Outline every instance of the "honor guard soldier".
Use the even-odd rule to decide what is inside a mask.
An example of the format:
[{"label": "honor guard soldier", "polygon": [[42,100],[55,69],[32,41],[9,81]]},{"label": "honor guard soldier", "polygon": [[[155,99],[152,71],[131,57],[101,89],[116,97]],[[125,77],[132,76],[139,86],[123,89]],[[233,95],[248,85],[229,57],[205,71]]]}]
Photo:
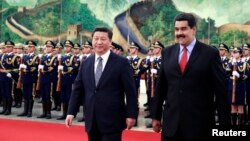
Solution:
[{"label": "honor guard soldier", "polygon": [[32,117],[32,112],[34,101],[36,91],[35,91],[37,79],[38,71],[38,67],[39,59],[37,55],[35,53],[36,47],[37,45],[35,41],[30,40],[25,43],[27,47],[27,54],[23,55],[22,60],[22,64],[20,64],[19,69],[21,73],[18,74],[20,74],[19,79],[21,79],[22,83],[23,94],[24,102],[24,109],[22,113],[17,116],[23,116]]},{"label": "honor guard soldier", "polygon": [[[220,43],[218,48],[221,59],[221,61],[223,68],[226,79],[226,86],[228,86],[228,82],[230,78],[230,74],[229,76],[227,72],[226,74],[226,69],[227,69],[229,62],[230,64],[229,51],[230,51],[228,46],[226,44],[222,43]],[[233,53],[233,49],[234,50],[232,47],[231,51],[232,50],[231,52]]]},{"label": "honor guard soldier", "polygon": [[[82,56],[80,60],[81,63],[85,61],[91,54],[92,56],[93,51],[91,50],[93,50],[92,43],[90,41],[86,41],[86,43],[85,41],[83,45],[82,43]],[[79,117],[78,122],[82,122],[85,121],[85,117],[84,116],[80,118]],[[80,103],[80,106],[84,105],[82,104],[84,103]]]},{"label": "honor guard soldier", "polygon": [[154,56],[153,51],[154,47],[153,46],[154,44],[152,43],[149,47],[147,53],[147,57],[146,55],[144,67],[146,68],[146,70],[144,74],[146,89],[147,98],[147,102],[142,106],[144,106],[149,110],[148,106],[149,106],[151,94],[150,92],[151,80],[150,74],[151,74],[150,70],[150,66],[151,62],[150,61],[153,56]]},{"label": "honor guard soldier", "polygon": [[[4,73],[0,71],[0,102],[0,106],[3,106],[3,97],[1,93],[1,88],[2,84],[1,83],[3,83],[3,79],[2,79],[5,74],[6,73]],[[0,43],[0,64],[1,64],[1,63],[1,59],[3,55],[5,52],[5,48],[4,43]],[[0,66],[0,69],[4,69],[1,67],[1,65]]]},{"label": "honor guard soldier", "polygon": [[62,73],[61,78],[61,98],[63,110],[63,113],[61,117],[57,118],[57,120],[64,120],[66,117],[68,106],[69,101],[71,93],[73,83],[75,78],[74,79],[73,73],[76,71],[78,71],[78,68],[80,64],[80,61],[78,57],[78,61],[72,53],[71,55],[71,51],[73,47],[80,47],[80,45],[76,44],[74,45],[70,40],[66,40],[64,43],[64,47],[65,53],[62,57],[61,60],[61,65],[58,66],[58,72],[61,73]]},{"label": "honor guard soldier", "polygon": [[[53,42],[49,40],[45,42],[46,49],[45,50],[46,54],[41,57],[41,62],[39,61],[38,71],[38,76],[37,89],[40,89],[40,94],[42,98],[42,105],[43,113],[37,118],[45,118],[50,119],[51,117],[51,108],[52,102],[53,84],[53,78],[58,76],[55,76],[54,77],[57,66],[57,61],[56,56],[53,56],[52,53],[55,46],[54,42]],[[40,56],[39,57],[40,59]]]},{"label": "honor guard soldier", "polygon": [[[151,112],[150,114],[151,109],[152,101],[154,97],[154,91],[156,84],[160,69],[162,57],[161,59],[161,53],[164,48],[164,46],[161,42],[157,41],[154,43],[153,44],[153,51],[154,57],[151,57],[150,60],[150,78],[151,82],[149,88],[150,92],[149,109],[149,114],[144,118],[151,118]],[[152,126],[152,124],[150,124],[145,126],[148,128],[151,128]]]},{"label": "honor guard soldier", "polygon": [[[55,72],[54,70],[55,74],[56,75],[52,75],[57,77],[52,77],[54,78],[53,81],[53,91],[52,95],[54,104],[54,108],[53,106],[52,110],[61,111],[61,104],[60,91],[55,90],[57,89],[58,76],[57,78],[58,74],[57,70],[56,72]],[[57,43],[56,44],[56,45],[54,49],[54,56],[56,56],[57,61],[59,61],[61,57],[61,53],[63,48],[63,44],[59,42]]]},{"label": "honor guard soldier", "polygon": [[[138,54],[141,49],[141,47],[135,42],[131,42],[129,49],[130,56],[127,56],[127,57],[129,61],[131,66],[132,66],[134,74],[134,78],[136,86],[137,99],[138,97],[139,99],[139,95],[140,81],[141,75],[145,72],[145,68],[144,70],[143,65],[144,64],[143,59],[138,56]],[[136,122],[135,126],[137,126],[137,119]],[[138,109],[139,111],[139,106]]]},{"label": "honor guard soldier", "polygon": [[[38,55],[39,59],[39,64],[41,59],[41,58],[45,53],[45,46],[37,46],[37,50],[36,51]],[[41,99],[40,90],[37,84],[36,85],[37,89],[36,87],[36,94],[35,98],[39,98],[40,100],[39,99],[38,103],[42,103],[42,99],[41,101],[40,97]]]},{"label": "honor guard soldier", "polygon": [[20,62],[20,57],[13,54],[13,48],[15,45],[12,41],[8,40],[9,41],[5,41],[5,48],[6,53],[1,57],[0,67],[1,66],[0,72],[4,73],[2,77],[1,89],[3,97],[3,109],[1,113],[0,111],[0,114],[9,115],[11,114],[11,110],[12,106],[13,98],[14,83],[16,83],[18,78],[18,70]]},{"label": "honor guard soldier", "polygon": [[243,124],[244,113],[245,95],[245,80],[246,80],[248,76],[247,75],[248,73],[246,69],[246,63],[242,61],[241,57],[242,53],[242,48],[238,47],[235,47],[232,52],[233,57],[232,61],[229,64],[227,69],[227,73],[231,74],[229,81],[229,91],[231,106],[231,119],[232,125],[239,125]]},{"label": "honor guard soldier", "polygon": [[[20,87],[19,88],[15,85],[17,85],[15,82],[14,97],[14,103],[12,107],[20,108],[22,103],[22,95],[23,97],[22,91]],[[22,60],[24,53],[24,48],[23,44],[19,43],[18,43],[16,44],[15,45],[13,51],[14,54],[20,57],[21,61]]]},{"label": "honor guard soldier", "polygon": [[83,56],[81,61],[83,62],[84,60],[92,54],[93,54],[93,50],[92,43],[90,41],[86,41],[82,46],[82,52]]},{"label": "honor guard soldier", "polygon": [[115,53],[115,54],[122,55],[123,51],[124,51],[122,47],[123,46],[121,46],[118,44],[114,42],[112,42],[111,47],[111,51]]},{"label": "honor guard soldier", "polygon": [[72,73],[73,77],[73,82],[75,80],[78,73],[78,72],[81,62],[83,56],[79,53],[81,53],[81,46],[77,43],[75,43],[73,47],[74,53],[74,60],[73,71],[73,75]]},{"label": "honor guard soldier", "polygon": [[[247,109],[245,105],[245,108],[244,108],[246,112],[245,113],[245,121],[247,125],[250,125],[250,80],[249,76],[246,80],[246,101],[247,107]],[[246,43],[244,44],[243,45],[243,52],[244,60],[247,64],[247,72],[250,73],[250,44]],[[247,75],[250,76],[250,74]]]}]

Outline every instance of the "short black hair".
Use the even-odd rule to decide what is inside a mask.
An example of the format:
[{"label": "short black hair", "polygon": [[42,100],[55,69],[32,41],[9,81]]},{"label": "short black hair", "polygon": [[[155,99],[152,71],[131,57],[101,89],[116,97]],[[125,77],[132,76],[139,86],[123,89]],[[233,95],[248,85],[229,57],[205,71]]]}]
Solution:
[{"label": "short black hair", "polygon": [[175,18],[174,22],[179,21],[187,21],[190,28],[196,27],[196,25],[197,21],[194,15],[190,13],[182,13],[178,15],[175,17]]},{"label": "short black hair", "polygon": [[103,32],[108,33],[108,36],[111,41],[112,39],[113,34],[111,30],[105,27],[97,27],[97,29],[96,27],[92,33],[92,38],[95,32]]}]

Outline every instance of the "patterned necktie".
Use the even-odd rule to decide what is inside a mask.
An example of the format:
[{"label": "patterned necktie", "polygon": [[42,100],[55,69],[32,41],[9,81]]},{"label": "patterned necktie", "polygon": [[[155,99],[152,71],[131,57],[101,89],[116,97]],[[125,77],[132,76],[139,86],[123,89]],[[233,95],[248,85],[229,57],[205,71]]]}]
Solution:
[{"label": "patterned necktie", "polygon": [[102,57],[98,57],[97,59],[98,63],[96,69],[95,77],[95,81],[96,87],[102,74],[103,65],[102,62],[103,61]]},{"label": "patterned necktie", "polygon": [[185,47],[183,47],[183,51],[179,64],[180,68],[182,73],[184,73],[185,68],[187,63],[188,56],[187,55],[187,48]]}]

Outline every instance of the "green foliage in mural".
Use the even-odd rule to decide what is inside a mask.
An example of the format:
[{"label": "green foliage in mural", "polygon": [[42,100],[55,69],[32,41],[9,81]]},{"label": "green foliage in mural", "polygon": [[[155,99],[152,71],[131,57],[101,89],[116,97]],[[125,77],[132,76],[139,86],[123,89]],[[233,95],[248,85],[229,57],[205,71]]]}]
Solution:
[{"label": "green foliage in mural", "polygon": [[[176,15],[180,13],[173,4],[168,3],[162,4],[163,3],[159,4],[153,5],[156,13],[146,17],[141,21],[145,20],[144,24],[140,29],[141,32],[146,39],[148,38],[146,37],[152,36],[153,40],[159,40],[165,44],[168,45],[174,43],[174,19]],[[196,38],[199,40],[211,39],[211,41],[216,42],[218,37],[216,34],[215,20],[214,20],[210,18],[206,19],[198,19],[197,28],[197,33]]]},{"label": "green foliage in mural", "polygon": [[86,4],[81,4],[80,5],[79,0],[73,0],[69,1],[63,1],[62,6],[62,11],[61,9],[61,5],[50,6],[49,8],[43,10],[38,12],[37,14],[28,16],[21,19],[20,20],[19,22],[27,27],[35,33],[37,34],[50,36],[59,34],[60,33],[65,32],[70,24],[74,24],[81,23],[84,30],[92,30],[97,26],[101,26],[107,25],[105,23],[101,21],[96,19],[95,17],[88,8]]},{"label": "green foliage in mural", "polygon": [[241,31],[237,30],[232,30],[227,32],[226,32],[221,35],[220,35],[219,39],[222,43],[223,42],[229,46],[233,46],[232,45],[240,47],[238,46],[240,46],[244,43],[246,42],[248,37],[246,32]]},{"label": "green foliage in mural", "polygon": [[173,42],[174,37],[173,32],[174,31],[173,24],[173,20],[175,16],[179,13],[175,7],[174,5],[166,3],[167,4],[164,4],[160,3],[162,4],[153,5],[155,10],[155,14],[145,17],[141,21],[145,20],[144,24],[141,28],[140,30],[143,36],[147,39],[147,37],[152,36],[152,39],[155,40],[159,40],[165,44],[169,44],[172,42]]}]

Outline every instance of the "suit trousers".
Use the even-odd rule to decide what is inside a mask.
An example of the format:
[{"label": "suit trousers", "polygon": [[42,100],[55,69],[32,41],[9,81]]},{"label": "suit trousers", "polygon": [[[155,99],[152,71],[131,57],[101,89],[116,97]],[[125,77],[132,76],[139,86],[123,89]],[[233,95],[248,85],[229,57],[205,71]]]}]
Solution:
[{"label": "suit trousers", "polygon": [[88,135],[88,141],[121,141],[122,133],[123,132],[107,133],[101,133],[100,130],[99,130],[95,120],[94,119],[92,126],[92,127],[89,133],[87,133]]},{"label": "suit trousers", "polygon": [[[208,137],[201,138],[195,139],[189,139],[183,135],[182,131],[181,130],[180,126],[178,126],[177,130],[173,136],[169,137],[168,136],[164,136],[163,132],[161,135],[161,141],[202,141],[200,140],[205,141],[209,141],[210,138]],[[190,130],[192,130],[191,128]]]}]

